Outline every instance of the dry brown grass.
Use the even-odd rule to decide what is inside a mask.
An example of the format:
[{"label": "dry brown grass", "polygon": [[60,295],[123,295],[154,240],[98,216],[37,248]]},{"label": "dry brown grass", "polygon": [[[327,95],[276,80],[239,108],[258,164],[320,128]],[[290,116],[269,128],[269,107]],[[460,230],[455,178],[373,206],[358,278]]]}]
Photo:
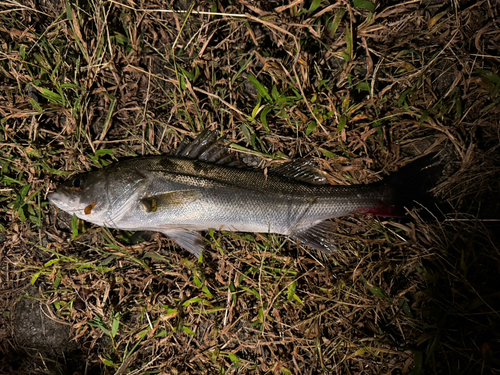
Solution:
[{"label": "dry brown grass", "polygon": [[[0,2],[0,182],[0,308],[0,373],[166,373],[265,373],[288,374],[343,373],[440,374],[499,373],[500,304],[497,283],[500,267],[498,246],[500,97],[498,4],[494,2],[378,1],[373,14],[367,1],[314,1],[202,1],[194,5],[187,1],[113,2]],[[201,265],[163,236],[152,236],[139,244],[131,244],[129,234],[75,223],[66,215],[45,204],[45,194],[68,175],[101,166],[120,158],[170,152],[185,135],[193,136],[205,127],[222,130],[244,156],[268,163],[279,158],[310,157],[338,183],[369,183],[406,164],[419,153],[437,151],[447,162],[444,180],[436,189],[442,213],[413,210],[408,220],[380,220],[365,215],[338,219],[338,242],[343,252],[326,258],[276,235],[207,232],[208,245]],[[64,354],[46,347],[51,333],[38,333],[39,341],[25,342],[26,332],[18,332],[19,301],[26,293],[41,301],[40,308],[53,320],[71,327],[72,344]]]}]

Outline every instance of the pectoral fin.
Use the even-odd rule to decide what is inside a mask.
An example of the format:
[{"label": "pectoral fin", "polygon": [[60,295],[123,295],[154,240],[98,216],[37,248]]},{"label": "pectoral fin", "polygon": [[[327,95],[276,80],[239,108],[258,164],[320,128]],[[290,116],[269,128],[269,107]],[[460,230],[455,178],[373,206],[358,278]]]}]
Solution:
[{"label": "pectoral fin", "polygon": [[305,228],[298,229],[293,232],[290,237],[303,243],[317,250],[327,253],[338,252],[337,248],[333,240],[332,236],[335,231],[336,227],[334,223],[330,221],[324,221],[315,225]]},{"label": "pectoral fin", "polygon": [[182,229],[170,229],[166,230],[162,230],[161,232],[172,239],[180,246],[194,255],[198,258],[200,257],[204,249],[203,241],[199,233],[195,231],[186,230]]},{"label": "pectoral fin", "polygon": [[170,192],[148,197],[141,199],[141,203],[147,212],[155,212],[159,210],[170,209],[178,208],[182,206],[190,203],[194,201],[199,197],[201,192],[198,190],[183,190],[181,191],[174,191]]}]

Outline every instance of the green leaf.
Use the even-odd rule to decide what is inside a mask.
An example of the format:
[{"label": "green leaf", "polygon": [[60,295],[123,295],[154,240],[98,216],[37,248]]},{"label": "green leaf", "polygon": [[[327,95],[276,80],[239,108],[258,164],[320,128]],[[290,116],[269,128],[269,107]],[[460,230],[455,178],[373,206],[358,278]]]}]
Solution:
[{"label": "green leaf", "polygon": [[387,296],[384,290],[378,287],[372,286],[370,286],[364,276],[364,275],[361,274],[361,277],[365,285],[370,291],[373,295],[377,296],[377,297],[386,299],[387,297]]},{"label": "green leaf", "polygon": [[20,219],[22,222],[26,222],[26,215],[25,215],[23,207],[20,207],[17,211],[19,215]]},{"label": "green leaf", "polygon": [[119,258],[115,255],[112,255],[108,257],[103,260],[99,265],[100,266],[106,266],[110,264],[114,259]]},{"label": "green leaf", "polygon": [[408,88],[410,89],[405,90],[400,96],[397,102],[397,104],[399,108],[403,107],[403,104],[405,104],[405,100],[408,95],[413,91],[413,88]]},{"label": "green leaf", "polygon": [[305,306],[304,302],[303,302],[297,294],[294,294],[293,297],[293,299],[303,306]]},{"label": "green leaf", "polygon": [[277,100],[279,97],[280,96],[276,86],[273,86],[272,90],[271,91],[272,98],[275,100]]},{"label": "green leaf", "polygon": [[44,161],[42,160],[40,163],[45,171],[46,171],[53,175],[61,175],[66,176],[70,174],[70,172],[67,172],[52,168]]},{"label": "green leaf", "polygon": [[324,85],[326,87],[327,84],[329,83],[330,79],[324,79],[326,80],[321,80],[319,84],[317,89],[319,90],[317,91],[320,91]]},{"label": "green leaf", "polygon": [[101,266],[97,266],[96,268],[95,266],[95,272],[102,273],[106,273],[110,272],[114,270],[114,267],[113,269],[111,268]]},{"label": "green leaf", "polygon": [[366,82],[361,82],[356,85],[355,89],[363,91],[371,92],[369,84]]},{"label": "green leaf", "polygon": [[267,122],[267,115],[272,109],[272,107],[265,107],[262,111],[260,115],[261,122],[263,126],[267,133],[270,133],[270,129]]},{"label": "green leaf", "polygon": [[243,124],[241,128],[242,131],[248,143],[249,142],[250,144],[251,140],[252,132],[250,128],[245,124]]},{"label": "green leaf", "polygon": [[77,90],[83,91],[84,89],[81,87],[75,84],[71,83],[64,83],[59,86],[61,89],[66,88],[71,88]]},{"label": "green leaf", "polygon": [[101,318],[99,317],[98,317],[93,320],[88,322],[87,324],[91,325],[90,326],[99,328],[104,334],[111,337],[111,333],[104,324]]},{"label": "green leaf", "polygon": [[353,51],[353,38],[351,30],[349,27],[346,27],[346,31],[345,29],[346,35],[346,41],[347,47],[345,51],[346,52],[342,52],[342,56],[343,56],[346,62],[350,61],[352,57]]},{"label": "green leaf", "polygon": [[339,120],[339,124],[337,128],[336,133],[339,134],[345,127],[347,123],[347,117],[344,115],[342,115]]},{"label": "green leaf", "polygon": [[364,0],[353,0],[353,4],[355,8],[366,9],[370,11],[372,14],[375,10],[375,5],[372,3],[368,1]]},{"label": "green leaf", "polygon": [[184,302],[182,306],[184,307],[188,307],[190,305],[195,303],[199,303],[205,306],[211,306],[210,302],[198,297],[194,297]]},{"label": "green leaf", "polygon": [[255,289],[242,286],[240,286],[241,289],[247,291],[249,293],[254,295],[257,299],[261,299],[260,295]]},{"label": "green leaf", "polygon": [[184,333],[185,331],[187,334],[195,336],[197,334],[191,330],[186,326],[183,326]]},{"label": "green leaf", "polygon": [[423,370],[423,355],[422,351],[418,351],[418,350],[414,352],[414,355],[413,368],[411,372],[411,375],[418,375],[422,374]]},{"label": "green leaf", "polygon": [[111,101],[106,118],[104,123],[103,128],[101,135],[104,136],[108,131],[110,126],[112,115],[113,115],[115,106],[117,102],[117,99],[114,97],[110,95],[108,95],[111,100]]},{"label": "green leaf", "polygon": [[[136,334],[135,337],[140,340],[147,336],[147,335],[151,329],[149,326],[148,327]],[[155,337],[158,337],[158,335],[155,335]]]},{"label": "green leaf", "polygon": [[193,81],[195,78],[195,73],[191,72],[189,72],[184,69],[180,66],[178,66],[182,73],[187,77],[189,81]]},{"label": "green leaf", "polygon": [[268,89],[263,86],[256,78],[250,75],[249,74],[248,79],[256,88],[259,94],[262,97],[267,101],[270,103],[272,103],[272,99],[269,94]]},{"label": "green leaf", "polygon": [[420,120],[419,118],[419,123],[420,125],[424,123],[427,119],[429,116],[429,111],[425,110],[422,114]]},{"label": "green leaf", "polygon": [[310,122],[306,130],[306,135],[310,135],[318,125],[316,122]]},{"label": "green leaf", "polygon": [[25,60],[26,54],[26,46],[24,45],[20,45],[19,53],[23,60]]},{"label": "green leaf", "polygon": [[107,366],[114,367],[114,363],[112,361],[105,358],[102,358],[103,363]]},{"label": "green leaf", "polygon": [[212,293],[211,293],[206,285],[202,287],[202,290],[207,298],[213,298],[213,297]]},{"label": "green leaf", "polygon": [[336,155],[329,151],[325,150],[321,148],[319,149],[323,155],[329,158],[336,158]]},{"label": "green leaf", "polygon": [[33,107],[33,108],[39,112],[43,113],[44,111],[43,109],[33,98],[29,97],[28,99],[30,103]]},{"label": "green leaf", "polygon": [[240,360],[235,354],[231,353],[229,353],[229,355],[228,355],[230,360],[234,363],[236,363],[240,362]]},{"label": "green leaf", "polygon": [[181,75],[180,74],[179,79],[180,86],[182,90],[186,90],[186,83],[185,79],[183,75]]},{"label": "green leaf", "polygon": [[409,318],[413,319],[413,313],[412,315],[411,309],[407,301],[405,300],[400,300],[400,302],[399,304],[401,309],[402,309],[406,316],[410,317]]},{"label": "green leaf", "polygon": [[43,97],[53,104],[62,105],[64,104],[64,100],[62,96],[52,91],[42,87],[38,87],[37,89]]},{"label": "green leaf", "polygon": [[498,84],[500,84],[500,76],[488,70],[480,69],[474,70],[473,74],[477,74],[484,78],[486,78],[492,82]]},{"label": "green leaf", "polygon": [[118,331],[120,323],[120,316],[118,312],[114,317],[113,317],[111,334],[113,338],[115,337]]},{"label": "green leaf", "polygon": [[74,214],[72,218],[72,223],[71,228],[72,226],[72,237],[73,239],[77,238],[79,233],[78,228],[78,217]]},{"label": "green leaf", "polygon": [[114,150],[108,149],[100,149],[95,152],[95,156],[97,157],[101,157],[105,155],[112,155],[116,152]]},{"label": "green leaf", "polygon": [[259,97],[256,105],[252,111],[252,114],[250,118],[248,118],[248,121],[254,121],[254,120],[258,113],[260,109],[261,99],[261,97]]},{"label": "green leaf", "polygon": [[289,300],[293,300],[293,297],[295,294],[297,283],[295,280],[294,282],[290,284],[288,288],[287,299]]},{"label": "green leaf", "polygon": [[66,1],[66,15],[67,19],[71,21],[72,19],[72,11],[69,1]]},{"label": "green leaf", "polygon": [[[232,85],[236,80],[247,67],[253,58],[255,54],[255,52],[252,52],[252,53],[245,63],[242,64],[238,72],[233,77],[231,80]],[[215,8],[217,7],[215,4]],[[216,12],[215,10],[214,12]]]},{"label": "green leaf", "polygon": [[60,260],[61,259],[53,259],[51,260],[50,260],[44,264],[44,267],[48,268],[49,267],[50,267],[55,264],[58,264]]},{"label": "green leaf", "polygon": [[31,184],[27,184],[29,185],[26,185],[22,188],[20,192],[20,196],[24,199],[27,195],[31,186]]},{"label": "green leaf", "polygon": [[167,335],[167,331],[165,330],[160,331],[159,333],[155,334],[156,339],[157,338],[166,337]]},{"label": "green leaf", "polygon": [[194,282],[194,284],[199,288],[203,287],[202,286],[202,282],[198,277],[196,271],[194,273],[194,278],[193,276]]},{"label": "green leaf", "polygon": [[334,36],[338,28],[343,17],[347,11],[346,9],[342,8],[335,12],[335,16],[334,21],[328,24],[328,28],[332,37]]},{"label": "green leaf", "polygon": [[114,40],[115,40],[117,44],[122,46],[128,44],[129,44],[130,41],[129,38],[122,34],[117,32],[115,32],[114,35]]},{"label": "green leaf", "polygon": [[36,273],[32,276],[30,283],[31,282],[32,285],[34,285],[41,274],[41,271]]},{"label": "green leaf", "polygon": [[318,9],[322,1],[323,0],[313,0],[308,10],[303,10],[299,13],[301,14],[305,13],[309,13],[313,12]]}]

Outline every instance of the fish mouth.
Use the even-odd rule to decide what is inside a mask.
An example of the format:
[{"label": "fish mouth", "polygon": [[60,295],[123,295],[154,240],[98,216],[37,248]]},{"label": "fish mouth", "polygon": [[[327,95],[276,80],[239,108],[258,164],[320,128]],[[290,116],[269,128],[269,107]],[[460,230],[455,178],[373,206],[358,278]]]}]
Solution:
[{"label": "fish mouth", "polygon": [[56,192],[52,192],[47,195],[47,199],[52,203],[54,203],[58,200],[60,199],[60,194],[59,194]]},{"label": "fish mouth", "polygon": [[52,192],[47,195],[47,200],[56,206],[61,209],[67,208],[67,204],[64,203],[63,197],[64,196],[57,192]]},{"label": "fish mouth", "polygon": [[52,192],[47,195],[47,199],[52,203],[58,205],[62,200],[62,196],[60,193],[56,192]]},{"label": "fish mouth", "polygon": [[68,205],[68,197],[64,194],[62,194],[56,191],[48,194],[47,199],[53,204],[58,207],[58,208],[68,212],[74,212],[79,210],[73,208]]}]

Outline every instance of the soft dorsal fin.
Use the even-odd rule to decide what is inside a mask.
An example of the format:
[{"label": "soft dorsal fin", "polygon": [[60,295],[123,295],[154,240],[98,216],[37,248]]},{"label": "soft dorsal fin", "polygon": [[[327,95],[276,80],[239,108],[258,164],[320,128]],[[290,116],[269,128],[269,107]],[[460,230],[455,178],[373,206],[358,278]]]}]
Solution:
[{"label": "soft dorsal fin", "polygon": [[147,212],[155,212],[161,210],[178,208],[182,206],[190,203],[197,199],[201,193],[199,190],[183,190],[179,191],[174,191],[156,195],[142,198],[141,203]]},{"label": "soft dorsal fin", "polygon": [[206,129],[198,135],[198,137],[191,141],[186,137],[183,140],[179,146],[172,154],[172,155],[187,159],[198,160],[216,164],[235,165],[236,158],[230,153],[228,148],[224,142],[224,138],[217,138],[218,131],[211,131]]},{"label": "soft dorsal fin", "polygon": [[281,176],[293,179],[314,185],[323,185],[328,184],[325,172],[321,171],[315,167],[312,161],[307,159],[296,159],[279,166],[270,169],[269,173],[277,176]]}]

